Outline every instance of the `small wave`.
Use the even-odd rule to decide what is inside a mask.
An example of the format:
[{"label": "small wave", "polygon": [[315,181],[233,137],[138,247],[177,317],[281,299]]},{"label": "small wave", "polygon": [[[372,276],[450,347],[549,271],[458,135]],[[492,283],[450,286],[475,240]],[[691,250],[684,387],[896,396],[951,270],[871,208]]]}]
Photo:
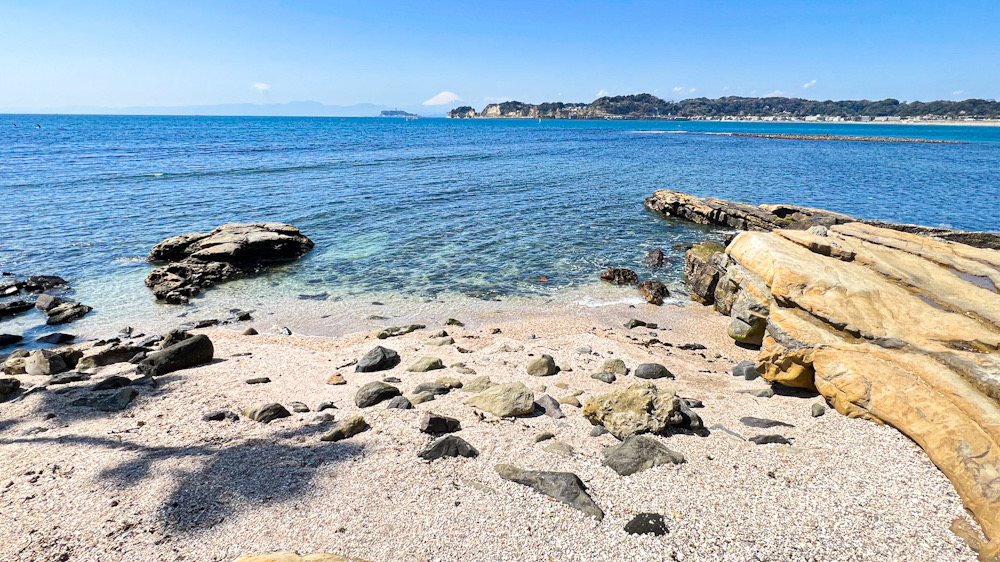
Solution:
[{"label": "small wave", "polygon": [[573,304],[590,308],[595,308],[619,305],[635,305],[644,304],[645,300],[638,297],[629,297],[612,300],[601,300],[588,297],[583,297],[583,298],[573,301]]}]

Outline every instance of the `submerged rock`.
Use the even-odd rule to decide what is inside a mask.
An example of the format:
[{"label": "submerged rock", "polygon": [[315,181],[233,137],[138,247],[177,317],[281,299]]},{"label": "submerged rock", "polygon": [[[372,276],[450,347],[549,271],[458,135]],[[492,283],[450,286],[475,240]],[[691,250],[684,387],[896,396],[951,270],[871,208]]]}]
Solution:
[{"label": "submerged rock", "polygon": [[638,276],[633,270],[624,268],[607,268],[601,272],[600,277],[602,280],[618,285],[634,285],[638,284]]},{"label": "submerged rock", "polygon": [[174,304],[184,303],[205,289],[222,282],[258,273],[273,264],[291,261],[299,258],[313,248],[314,243],[293,226],[279,223],[229,223],[208,232],[180,235],[163,240],[150,251],[149,260],[153,262],[173,262],[168,265],[155,268],[146,278],[146,284],[158,298]]},{"label": "submerged rock", "polygon": [[660,268],[666,265],[667,261],[664,253],[661,249],[657,248],[650,251],[646,256],[644,260],[647,267],[652,268]]}]

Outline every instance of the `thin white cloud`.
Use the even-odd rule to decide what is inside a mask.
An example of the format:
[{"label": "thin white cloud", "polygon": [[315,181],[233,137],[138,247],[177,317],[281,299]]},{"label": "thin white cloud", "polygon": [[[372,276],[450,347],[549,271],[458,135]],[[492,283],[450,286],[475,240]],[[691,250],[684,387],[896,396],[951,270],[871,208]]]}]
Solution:
[{"label": "thin white cloud", "polygon": [[770,97],[780,97],[784,96],[784,92],[780,90],[774,90],[774,91],[767,93],[762,96],[760,96],[765,98]]},{"label": "thin white cloud", "polygon": [[672,88],[673,91],[679,93],[683,91],[685,89],[682,87],[677,86]]},{"label": "thin white cloud", "polygon": [[955,90],[957,91],[953,91],[952,94],[953,97],[962,95],[965,92],[962,90]]},{"label": "thin white cloud", "polygon": [[807,89],[816,84],[817,82],[818,81],[814,79],[806,83],[802,86],[804,88],[802,89]]},{"label": "thin white cloud", "polygon": [[251,85],[252,88],[258,91],[263,92],[267,92],[272,88],[269,84],[261,82],[256,82]]},{"label": "thin white cloud", "polygon": [[722,91],[727,91],[731,88],[728,86],[724,86],[722,89]]},{"label": "thin white cloud", "polygon": [[460,97],[454,93],[449,91],[443,91],[421,103],[425,106],[434,106],[451,104],[457,101],[461,101]]},{"label": "thin white cloud", "polygon": [[483,98],[485,102],[490,103],[502,103],[507,101],[511,101],[512,98],[505,96],[495,97],[487,96]]},{"label": "thin white cloud", "polygon": [[598,91],[597,96],[599,98],[610,96],[609,92],[603,89],[602,89]]},{"label": "thin white cloud", "polygon": [[694,93],[696,90],[696,88],[690,88],[689,91],[689,93]]}]

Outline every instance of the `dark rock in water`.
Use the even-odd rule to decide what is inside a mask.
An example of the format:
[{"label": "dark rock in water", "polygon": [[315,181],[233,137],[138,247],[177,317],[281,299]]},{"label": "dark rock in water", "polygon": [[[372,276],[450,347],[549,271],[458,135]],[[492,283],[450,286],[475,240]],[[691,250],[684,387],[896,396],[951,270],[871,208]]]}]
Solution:
[{"label": "dark rock in water", "polygon": [[40,294],[36,300],[34,305],[36,309],[41,311],[46,312],[67,301],[57,296],[46,294]]},{"label": "dark rock in water", "polygon": [[413,407],[412,403],[406,397],[402,396],[396,396],[388,401],[387,405],[387,409],[412,409]]},{"label": "dark rock in water", "polygon": [[126,377],[120,376],[111,376],[100,381],[91,388],[91,391],[101,391],[122,388],[131,385],[132,381]]},{"label": "dark rock in water", "polygon": [[554,360],[550,355],[544,354],[528,363],[526,370],[529,375],[538,377],[555,375],[559,370]]},{"label": "dark rock in water", "polygon": [[638,275],[632,270],[624,268],[607,268],[601,272],[600,277],[603,280],[618,285],[634,285],[638,283]]},{"label": "dark rock in water", "polygon": [[741,423],[747,426],[757,428],[786,427],[796,427],[793,425],[788,423],[770,419],[746,416],[740,418]]},{"label": "dark rock in water", "polygon": [[400,395],[402,394],[399,389],[388,384],[379,381],[375,381],[363,385],[357,392],[355,398],[355,403],[359,408],[363,408],[371,406]]},{"label": "dark rock in water", "polygon": [[527,486],[549,497],[553,498],[594,517],[598,520],[602,520],[604,516],[603,512],[586,492],[586,486],[578,476],[572,473],[560,472],[526,471],[511,465],[501,464],[494,467],[501,478]]},{"label": "dark rock in water", "polygon": [[83,406],[102,411],[120,411],[125,409],[139,394],[137,390],[130,386],[121,389],[111,394],[102,396],[91,396],[79,399],[71,403],[72,406]]},{"label": "dark rock in water", "polygon": [[666,257],[664,253],[661,249],[657,248],[650,251],[645,258],[645,263],[648,268],[662,268],[666,263]]},{"label": "dark rock in water", "polygon": [[269,404],[259,405],[244,411],[244,415],[251,420],[266,424],[276,419],[291,417],[291,413],[283,406],[277,403],[271,403]]},{"label": "dark rock in water", "polygon": [[36,339],[37,342],[58,345],[73,342],[76,338],[74,335],[58,332],[53,333],[42,336]]},{"label": "dark rock in water", "polygon": [[663,516],[655,513],[639,513],[630,521],[624,527],[625,532],[630,534],[637,535],[650,534],[660,536],[667,534],[669,531],[667,527]]},{"label": "dark rock in water", "polygon": [[431,461],[445,457],[466,457],[471,458],[479,455],[479,451],[460,437],[448,435],[435,440],[417,454],[417,456],[425,460]]},{"label": "dark rock in water", "polygon": [[231,223],[219,227],[210,232],[187,234],[169,238],[156,245],[151,251],[149,261],[174,263],[156,268],[147,277],[145,283],[157,298],[172,303],[184,303],[205,289],[222,282],[258,273],[272,264],[296,260],[313,248],[314,243],[293,226],[279,223],[259,223],[245,224]]},{"label": "dark rock in water", "polygon": [[52,325],[63,324],[81,318],[93,310],[91,307],[72,301],[66,301],[46,311],[48,317],[45,324]]},{"label": "dark rock in water", "polygon": [[460,421],[458,419],[431,413],[425,413],[421,418],[419,427],[422,432],[432,434],[451,433],[461,429]]},{"label": "dark rock in water", "polygon": [[214,421],[222,421],[226,420],[233,421],[238,421],[239,417],[238,415],[228,410],[218,410],[205,414],[202,418],[202,420],[207,422]]},{"label": "dark rock in water", "polygon": [[566,417],[565,413],[561,410],[560,403],[551,396],[546,394],[535,400],[535,405],[543,411],[545,415],[557,419],[561,419]]},{"label": "dark rock in water", "polygon": [[293,412],[298,413],[307,413],[311,411],[304,403],[300,402],[290,402],[289,407]]},{"label": "dark rock in water", "polygon": [[634,374],[637,378],[646,379],[674,378],[674,376],[667,368],[662,365],[653,363],[645,363],[636,367]]},{"label": "dark rock in water", "polygon": [[599,437],[610,432],[602,425],[598,425],[593,427],[590,432],[590,437]]},{"label": "dark rock in water", "polygon": [[790,445],[791,441],[783,436],[778,434],[768,434],[766,435],[761,435],[749,438],[749,441],[759,445],[768,444],[783,444]]},{"label": "dark rock in water", "polygon": [[453,389],[449,386],[441,383],[433,382],[426,383],[422,383],[416,386],[413,390],[413,395],[419,394],[423,392],[427,392],[436,396],[448,394]]},{"label": "dark rock in water", "polygon": [[22,285],[19,281],[14,280],[10,281],[0,282],[0,297],[6,297],[16,295],[20,292]]},{"label": "dark rock in water", "polygon": [[321,441],[338,441],[349,438],[363,431],[369,427],[363,417],[359,416],[355,416],[339,423],[328,433],[320,437]]},{"label": "dark rock in water", "polygon": [[186,332],[191,330],[204,328],[218,325],[220,321],[214,318],[203,319],[182,323],[176,329]]},{"label": "dark rock in water", "polygon": [[19,342],[23,340],[23,336],[19,335],[9,334],[0,334],[0,347],[5,346],[11,345]]},{"label": "dark rock in water", "polygon": [[298,299],[305,300],[325,300],[329,297],[329,293],[325,292],[315,294],[302,294],[298,295]]},{"label": "dark rock in water", "polygon": [[647,323],[643,321],[634,318],[627,321],[624,325],[626,328],[631,329],[638,327],[646,327]]},{"label": "dark rock in water", "polygon": [[610,384],[616,380],[616,376],[612,373],[604,371],[593,375],[592,374],[591,378]]},{"label": "dark rock in water", "polygon": [[256,377],[245,380],[246,384],[251,385],[271,383],[271,379],[267,377]]},{"label": "dark rock in water", "polygon": [[759,374],[756,369],[756,364],[751,361],[743,361],[733,367],[732,372],[733,376],[742,377],[746,380],[753,380],[759,377]]},{"label": "dark rock in water", "polygon": [[12,301],[10,302],[0,303],[0,318],[11,317],[33,309],[34,304],[26,301]]},{"label": "dark rock in water", "polygon": [[645,299],[647,303],[659,306],[662,305],[665,298],[669,297],[669,292],[666,286],[662,282],[656,281],[644,281],[638,284],[639,294]]},{"label": "dark rock in water", "polygon": [[24,290],[29,293],[37,293],[59,287],[63,288],[68,287],[68,282],[59,276],[44,276],[31,276],[26,279],[23,284]]},{"label": "dark rock in water", "polygon": [[147,357],[138,364],[137,371],[140,375],[159,376],[179,370],[189,368],[210,362],[214,354],[214,348],[209,338],[202,333],[184,340],[155,352],[149,353]]},{"label": "dark rock in water", "polygon": [[657,466],[668,464],[679,464],[685,462],[683,455],[668,448],[655,439],[645,435],[633,435],[619,445],[603,450],[605,457],[603,464],[611,468],[619,475],[626,476]]},{"label": "dark rock in water", "polygon": [[19,389],[21,384],[19,380],[14,378],[0,378],[0,401],[5,400]]},{"label": "dark rock in water", "polygon": [[355,372],[374,372],[391,369],[398,365],[401,361],[397,352],[393,350],[380,346],[376,346],[362,357],[357,363]]}]

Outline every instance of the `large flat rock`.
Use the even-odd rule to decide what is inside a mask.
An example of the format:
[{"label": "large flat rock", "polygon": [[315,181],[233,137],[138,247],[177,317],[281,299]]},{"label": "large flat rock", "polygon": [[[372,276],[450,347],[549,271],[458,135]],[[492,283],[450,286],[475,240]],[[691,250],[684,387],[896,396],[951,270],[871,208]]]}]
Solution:
[{"label": "large flat rock", "polygon": [[[991,554],[1000,547],[1000,291],[1000,251],[977,248],[936,238],[854,222],[832,225],[827,229],[741,232],[727,247],[728,267],[740,275],[725,275],[716,292],[716,304],[748,302],[764,313],[766,325],[758,364],[765,378],[791,386],[815,388],[842,414],[892,425],[919,444],[949,478],[991,541]],[[733,305],[731,312],[735,319],[739,306]]]}]

